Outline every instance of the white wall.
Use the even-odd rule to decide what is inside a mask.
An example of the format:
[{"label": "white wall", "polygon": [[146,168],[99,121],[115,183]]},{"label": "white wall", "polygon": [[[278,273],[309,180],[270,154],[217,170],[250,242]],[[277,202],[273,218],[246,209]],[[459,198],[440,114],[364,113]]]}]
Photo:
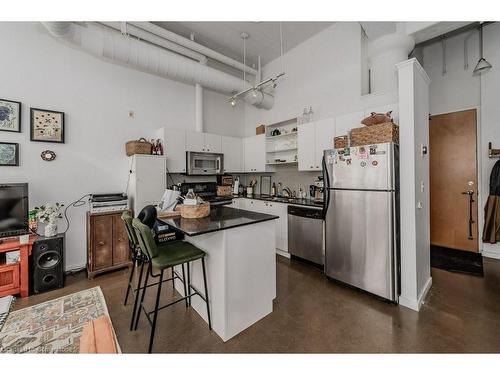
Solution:
[{"label": "white wall", "polygon": [[[44,203],[58,201],[67,204],[88,193],[101,192],[121,192],[125,190],[129,168],[124,149],[125,142],[143,136],[152,137],[155,129],[163,126],[175,128],[194,129],[194,87],[101,61],[82,52],[70,48],[51,38],[39,23],[4,23],[0,24],[0,35],[9,36],[3,39],[3,51],[0,63],[0,97],[23,102],[22,119],[22,134],[0,132],[0,141],[16,142],[20,144],[20,167],[0,167],[0,182],[29,182],[30,196],[30,207]],[[235,110],[228,104],[225,96],[204,90],[205,127],[208,132],[241,136],[243,132],[243,110]],[[65,112],[65,123],[66,144],[29,142],[29,107],[35,107],[56,110]],[[67,235],[66,270],[85,266],[86,259],[85,216],[86,207],[71,209],[68,213],[72,226]],[[45,149],[56,151],[57,159],[52,162],[41,161],[40,154]],[[135,119],[128,118],[129,109],[135,111]],[[61,220],[59,229],[64,229],[65,225]]]},{"label": "white wall", "polygon": [[[488,159],[488,142],[493,142],[493,147],[500,147],[500,128],[497,120],[500,115],[499,103],[500,71],[500,23],[489,24],[484,29],[484,55],[493,66],[489,72],[479,77],[471,75],[479,57],[478,44],[478,31],[469,38],[468,47],[468,70],[464,70],[464,39],[467,34],[462,34],[447,40],[446,45],[446,59],[447,71],[445,75],[442,74],[442,49],[440,43],[425,47],[423,51],[423,66],[431,78],[430,93],[430,114],[446,113],[473,108],[478,108],[478,128],[479,200],[478,204],[479,222],[479,234],[482,235],[483,210],[489,191],[489,179],[491,170],[496,159]],[[500,258],[500,245],[483,244],[480,240],[479,244],[485,256]]]}]

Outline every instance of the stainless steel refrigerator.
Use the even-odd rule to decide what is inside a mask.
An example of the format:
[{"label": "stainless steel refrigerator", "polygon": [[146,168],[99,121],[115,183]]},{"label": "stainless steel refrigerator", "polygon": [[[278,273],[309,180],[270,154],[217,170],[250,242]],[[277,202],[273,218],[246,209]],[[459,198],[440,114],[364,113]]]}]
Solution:
[{"label": "stainless steel refrigerator", "polygon": [[397,303],[399,292],[399,147],[392,143],[384,143],[336,150],[325,150],[323,161],[323,173],[325,188],[324,210],[325,228],[325,272],[328,277],[364,290]]}]

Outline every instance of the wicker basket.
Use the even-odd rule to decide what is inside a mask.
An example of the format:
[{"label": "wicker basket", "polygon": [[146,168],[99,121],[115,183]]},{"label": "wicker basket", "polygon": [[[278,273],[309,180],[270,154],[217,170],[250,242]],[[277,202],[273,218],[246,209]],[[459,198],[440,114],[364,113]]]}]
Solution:
[{"label": "wicker basket", "polygon": [[180,210],[182,219],[183,218],[202,218],[206,217],[210,215],[210,204],[207,202],[197,205],[180,205]]},{"label": "wicker basket", "polygon": [[399,126],[391,122],[384,123],[370,126],[352,129],[351,134],[351,146],[359,146],[371,144],[383,143],[390,142],[399,143]]},{"label": "wicker basket", "polygon": [[152,146],[153,145],[144,138],[140,138],[139,140],[128,141],[125,146],[126,146],[126,154],[127,156],[131,156],[135,154],[151,154]]},{"label": "wicker basket", "polygon": [[348,139],[347,135],[343,135],[345,136],[340,136],[334,137],[334,148],[337,149],[342,149],[347,147],[348,145]]}]

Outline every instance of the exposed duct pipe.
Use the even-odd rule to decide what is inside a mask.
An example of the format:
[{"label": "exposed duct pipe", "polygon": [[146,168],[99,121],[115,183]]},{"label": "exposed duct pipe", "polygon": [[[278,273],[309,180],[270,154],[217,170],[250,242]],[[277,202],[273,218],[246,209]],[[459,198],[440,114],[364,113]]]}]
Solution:
[{"label": "exposed duct pipe", "polygon": [[[203,55],[199,53],[182,46],[151,33],[127,23],[119,22],[97,22],[101,24],[119,31],[123,34],[127,34],[162,47],[171,51],[190,58],[199,62],[203,64],[207,64],[207,58]],[[124,23],[125,27],[123,28]]]},{"label": "exposed duct pipe", "polygon": [[195,130],[198,132],[203,132],[203,89],[201,85],[197,83],[195,86]]},{"label": "exposed duct pipe", "polygon": [[53,36],[69,44],[97,57],[133,67],[145,72],[195,85],[197,83],[205,87],[221,93],[233,93],[241,88],[244,84],[242,79],[233,76],[174,53],[135,39],[121,35],[119,32],[92,24],[81,25],[68,22],[43,22],[43,24]]},{"label": "exposed duct pipe", "polygon": [[253,75],[257,75],[257,71],[254,69],[222,54],[212,50],[189,39],[181,36],[149,22],[127,22],[130,24],[178,44],[189,49],[197,52],[203,55],[232,67]]}]

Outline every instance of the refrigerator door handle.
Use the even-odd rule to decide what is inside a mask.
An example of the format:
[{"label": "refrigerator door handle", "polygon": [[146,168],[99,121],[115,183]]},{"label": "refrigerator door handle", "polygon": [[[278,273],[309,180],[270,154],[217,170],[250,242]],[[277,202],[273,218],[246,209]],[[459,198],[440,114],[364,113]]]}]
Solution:
[{"label": "refrigerator door handle", "polygon": [[329,206],[330,196],[330,184],[326,161],[324,154],[322,159],[323,173],[323,182],[324,186],[323,193],[324,194],[323,201],[323,220],[325,220],[327,212]]}]

